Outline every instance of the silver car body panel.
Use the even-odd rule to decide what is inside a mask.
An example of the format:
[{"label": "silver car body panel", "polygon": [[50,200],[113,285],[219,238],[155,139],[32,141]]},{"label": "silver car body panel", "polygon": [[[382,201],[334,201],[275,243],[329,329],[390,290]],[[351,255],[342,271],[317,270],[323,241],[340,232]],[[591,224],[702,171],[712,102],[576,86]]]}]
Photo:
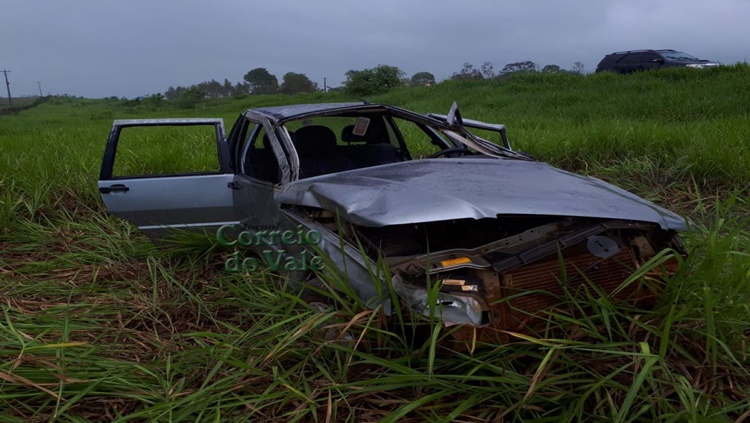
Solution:
[{"label": "silver car body panel", "polygon": [[301,180],[284,186],[278,194],[278,200],[285,204],[323,208],[337,213],[343,218],[355,224],[372,227],[460,219],[496,218],[500,215],[548,215],[630,220],[657,223],[664,229],[685,230],[687,225],[682,217],[604,181],[563,171],[541,162],[487,158],[447,158],[410,161],[325,175]]},{"label": "silver car body panel", "polygon": [[[170,229],[202,230],[213,233],[222,225],[239,223],[233,199],[235,174],[227,168],[227,156],[225,128],[222,118],[170,118],[168,119],[139,119],[115,120],[110,131],[98,187],[103,201],[110,212],[115,215],[131,222],[152,239],[158,240],[169,234]],[[195,174],[161,175],[146,176],[140,175],[113,177],[112,170],[120,134],[123,128],[154,126],[213,126],[214,130],[220,172],[204,172]]]},{"label": "silver car body panel", "polygon": [[113,214],[131,222],[152,239],[159,238],[166,233],[165,229],[203,229],[213,233],[222,225],[238,223],[232,197],[233,191],[227,187],[234,179],[234,174],[213,174],[170,177],[119,179],[114,181],[98,181],[99,189],[120,185],[127,187],[127,191],[116,191],[101,195],[108,210]]}]

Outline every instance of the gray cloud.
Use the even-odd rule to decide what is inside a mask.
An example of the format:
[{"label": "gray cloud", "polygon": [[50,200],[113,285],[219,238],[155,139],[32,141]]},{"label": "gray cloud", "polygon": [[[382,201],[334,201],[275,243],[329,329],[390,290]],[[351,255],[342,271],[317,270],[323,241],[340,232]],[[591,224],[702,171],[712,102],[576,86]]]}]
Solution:
[{"label": "gray cloud", "polygon": [[251,68],[266,67],[279,78],[288,71],[305,73],[320,84],[325,76],[332,87],[340,84],[346,71],[386,64],[398,66],[409,74],[425,70],[445,79],[468,61],[478,66],[485,61],[493,62],[497,71],[506,63],[529,60],[541,65],[554,63],[566,68],[581,60],[591,72],[604,54],[618,50],[645,48],[676,48],[700,57],[728,63],[747,60],[750,31],[745,21],[750,14],[750,2],[743,0],[572,0],[565,2],[545,0],[531,2],[472,0],[460,2],[440,0],[382,0],[378,2],[278,0],[274,2],[229,0],[199,1],[135,0],[120,2],[93,0],[12,1],[2,7],[6,19],[0,27],[0,68],[9,69],[13,96],[37,94],[36,81],[41,81],[45,91],[90,97],[119,96],[131,97],[163,91],[171,85],[188,85],[211,79],[237,81]]}]

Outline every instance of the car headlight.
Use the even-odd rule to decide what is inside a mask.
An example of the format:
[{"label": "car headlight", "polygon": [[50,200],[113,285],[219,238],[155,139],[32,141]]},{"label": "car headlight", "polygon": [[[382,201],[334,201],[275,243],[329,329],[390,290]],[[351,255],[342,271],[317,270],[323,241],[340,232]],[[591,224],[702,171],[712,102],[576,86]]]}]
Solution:
[{"label": "car headlight", "polygon": [[485,313],[488,309],[488,305],[480,299],[472,295],[452,294],[438,291],[435,297],[436,304],[432,307],[428,304],[430,297],[427,289],[406,283],[399,275],[394,275],[392,279],[392,285],[397,294],[415,311],[429,317],[431,309],[438,313],[445,326],[451,326],[457,324],[469,324],[478,326],[486,324]]},{"label": "car headlight", "polygon": [[686,67],[695,68],[704,68],[715,67],[720,65],[720,63],[716,62],[704,62],[706,63],[701,63],[687,64]]}]

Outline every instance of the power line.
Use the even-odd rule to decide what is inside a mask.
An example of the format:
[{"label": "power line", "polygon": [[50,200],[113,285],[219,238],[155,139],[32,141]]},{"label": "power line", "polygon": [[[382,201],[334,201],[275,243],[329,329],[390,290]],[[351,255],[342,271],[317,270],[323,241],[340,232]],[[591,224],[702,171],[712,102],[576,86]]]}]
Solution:
[{"label": "power line", "polygon": [[10,87],[7,74],[11,72],[11,71],[3,69],[5,70],[1,71],[4,73],[7,90],[8,96],[8,102],[11,107],[12,105],[12,99],[10,89]]}]

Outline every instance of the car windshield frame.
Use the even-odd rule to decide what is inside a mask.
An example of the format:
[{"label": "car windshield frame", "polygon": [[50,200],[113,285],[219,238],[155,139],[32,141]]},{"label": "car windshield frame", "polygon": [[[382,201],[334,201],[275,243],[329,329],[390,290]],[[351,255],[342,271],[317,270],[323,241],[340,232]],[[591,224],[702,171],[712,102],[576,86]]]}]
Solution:
[{"label": "car windshield frame", "polygon": [[[286,128],[290,122],[293,126],[298,122],[326,118],[346,117],[350,118],[360,116],[366,117],[377,116],[384,118],[389,125],[393,125],[392,118],[397,118],[412,122],[423,130],[428,135],[432,131],[453,143],[455,147],[470,149],[483,156],[533,161],[534,159],[472,133],[467,126],[459,123],[448,124],[443,116],[434,114],[422,114],[401,109],[396,107],[383,105],[377,106],[359,109],[336,110],[332,111],[307,113],[279,119],[278,126]],[[411,161],[411,149],[409,143],[400,132],[396,131],[398,140],[391,140],[397,142]],[[504,129],[504,125],[488,124],[477,121],[467,120],[468,123],[476,125],[480,124],[488,126],[488,129],[495,130]]]}]

